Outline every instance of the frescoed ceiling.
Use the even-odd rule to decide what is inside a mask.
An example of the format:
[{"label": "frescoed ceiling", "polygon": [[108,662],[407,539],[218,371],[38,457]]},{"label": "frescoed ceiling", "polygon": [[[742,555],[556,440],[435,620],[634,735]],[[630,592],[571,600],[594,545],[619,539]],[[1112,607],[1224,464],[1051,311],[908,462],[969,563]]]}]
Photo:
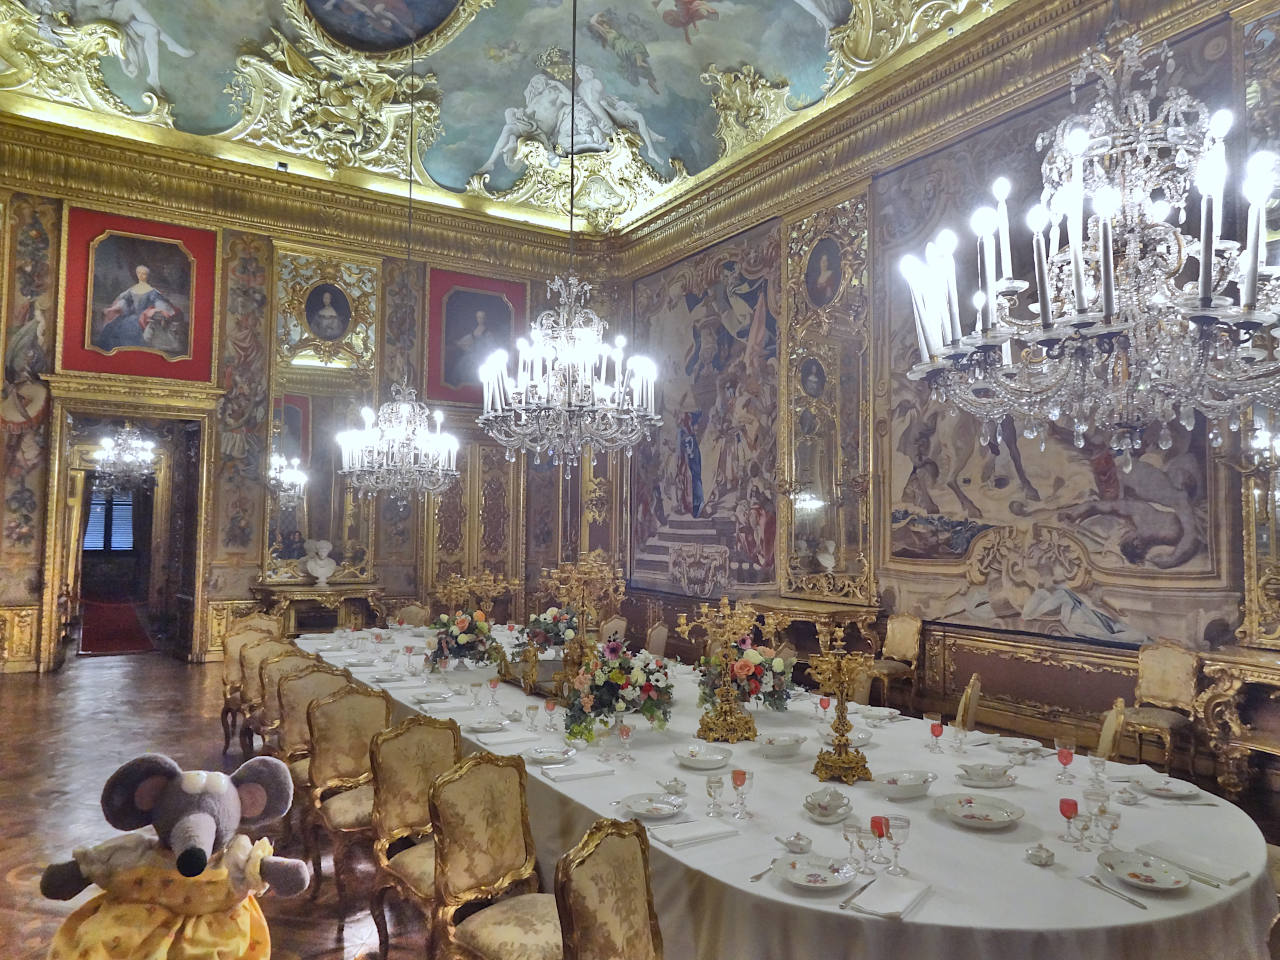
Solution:
[{"label": "frescoed ceiling", "polygon": [[618,229],[674,196],[713,167],[761,146],[780,125],[808,122],[875,73],[892,69],[924,42],[963,30],[1005,4],[968,0],[578,0],[576,129],[570,141],[571,0],[0,0],[0,93],[69,104],[133,124],[110,128],[146,140],[163,140],[156,127],[210,140],[209,153],[226,141],[312,169],[340,179],[357,174],[403,181],[412,171],[430,197],[483,201],[487,210],[536,210],[554,216],[567,211],[566,153],[580,157],[576,202],[596,229]]}]

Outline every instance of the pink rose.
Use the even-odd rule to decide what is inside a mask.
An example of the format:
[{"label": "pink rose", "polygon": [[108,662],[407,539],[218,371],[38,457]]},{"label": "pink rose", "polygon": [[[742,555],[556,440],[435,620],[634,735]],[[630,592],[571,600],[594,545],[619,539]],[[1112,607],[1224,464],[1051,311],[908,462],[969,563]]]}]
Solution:
[{"label": "pink rose", "polygon": [[583,696],[581,699],[581,704],[584,711],[589,713],[592,709],[594,704],[594,697],[588,694]]},{"label": "pink rose", "polygon": [[734,676],[739,679],[743,679],[754,673],[754,668],[745,658],[735,661],[732,668]]}]

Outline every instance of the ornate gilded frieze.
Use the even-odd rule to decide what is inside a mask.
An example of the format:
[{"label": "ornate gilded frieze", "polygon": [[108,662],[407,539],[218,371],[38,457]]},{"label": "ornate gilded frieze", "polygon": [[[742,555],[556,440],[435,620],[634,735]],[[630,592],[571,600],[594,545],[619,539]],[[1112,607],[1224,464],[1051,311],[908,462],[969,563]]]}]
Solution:
[{"label": "ornate gilded frieze", "polygon": [[[576,188],[572,199],[575,215],[583,218],[592,229],[602,233],[620,227],[654,206],[664,194],[677,192],[688,175],[679,160],[671,160],[675,173],[671,179],[664,179],[642,154],[643,142],[631,130],[619,129],[608,141],[608,149],[602,152],[577,154],[574,159]],[[515,152],[517,163],[525,165],[525,171],[511,188],[496,192],[488,190],[488,173],[475,173],[468,182],[465,195],[499,203],[531,206],[567,216],[570,208],[570,165],[566,160],[550,154],[544,144],[535,139],[525,138],[520,140]]]},{"label": "ornate gilded frieze", "polygon": [[713,62],[700,76],[701,82],[713,87],[712,104],[718,116],[716,135],[722,146],[722,157],[739,152],[763,140],[772,130],[790,117],[794,108],[790,106],[790,83],[781,78],[770,80],[761,75],[750,63],[739,69],[720,70]]},{"label": "ornate gilded frieze", "polygon": [[134,111],[110,89],[102,73],[102,58],[124,58],[125,36],[121,26],[100,19],[76,26],[65,12],[34,13],[15,0],[0,0],[0,91],[11,91],[61,104],[164,127],[173,127],[172,105],[152,90],[144,93],[145,112]]},{"label": "ornate gilded frieze", "polygon": [[363,53],[336,43],[320,28],[301,0],[285,0],[285,18],[297,38],[296,43],[276,29],[260,55],[243,55],[237,59],[238,72],[226,89],[242,118],[221,136],[324,163],[331,173],[346,167],[406,179],[411,173],[416,181],[429,182],[420,157],[440,134],[440,99],[433,74],[414,74],[403,57],[391,59]]}]

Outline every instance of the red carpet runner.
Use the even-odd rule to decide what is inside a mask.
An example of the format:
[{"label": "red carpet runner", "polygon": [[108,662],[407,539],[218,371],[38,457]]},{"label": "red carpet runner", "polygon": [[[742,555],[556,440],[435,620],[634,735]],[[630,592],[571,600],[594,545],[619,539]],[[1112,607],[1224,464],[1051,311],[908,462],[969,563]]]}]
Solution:
[{"label": "red carpet runner", "polygon": [[80,652],[84,654],[118,654],[150,651],[153,646],[139,617],[136,605],[132,603],[107,603],[84,600],[82,604],[82,634]]}]

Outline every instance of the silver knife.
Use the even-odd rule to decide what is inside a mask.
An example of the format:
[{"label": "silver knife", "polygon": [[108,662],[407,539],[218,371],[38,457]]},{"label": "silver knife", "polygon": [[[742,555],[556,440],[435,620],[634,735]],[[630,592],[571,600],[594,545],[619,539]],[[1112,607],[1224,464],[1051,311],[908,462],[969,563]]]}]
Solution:
[{"label": "silver knife", "polygon": [[839,904],[839,908],[843,910],[857,906],[852,901],[863,892],[878,878],[873,876],[862,883],[848,896]]},{"label": "silver knife", "polygon": [[1098,877],[1091,875],[1082,875],[1079,879],[1131,904],[1145,910],[1148,908],[1146,904],[1105,884]]}]

